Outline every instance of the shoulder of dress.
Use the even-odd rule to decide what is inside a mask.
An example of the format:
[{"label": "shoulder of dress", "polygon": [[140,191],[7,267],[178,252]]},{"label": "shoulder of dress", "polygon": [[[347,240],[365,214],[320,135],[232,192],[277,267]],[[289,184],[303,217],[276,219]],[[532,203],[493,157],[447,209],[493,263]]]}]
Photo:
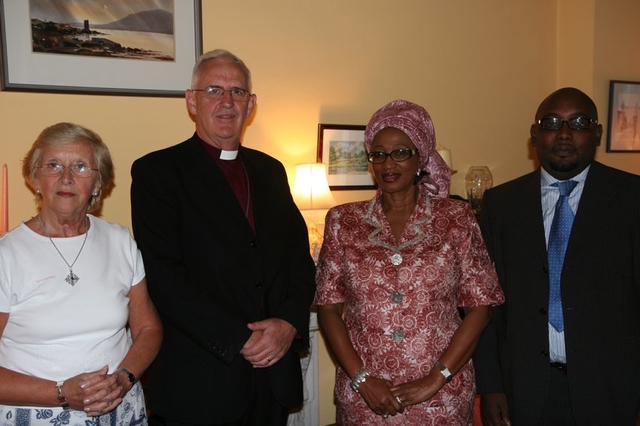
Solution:
[{"label": "shoulder of dress", "polygon": [[352,212],[361,211],[366,211],[369,205],[369,201],[358,201],[356,202],[351,202],[338,205],[331,208],[330,211],[338,213]]},{"label": "shoulder of dress", "polygon": [[431,209],[435,211],[438,210],[444,211],[446,212],[457,213],[466,209],[469,205],[467,201],[458,199],[437,197],[430,198]]}]

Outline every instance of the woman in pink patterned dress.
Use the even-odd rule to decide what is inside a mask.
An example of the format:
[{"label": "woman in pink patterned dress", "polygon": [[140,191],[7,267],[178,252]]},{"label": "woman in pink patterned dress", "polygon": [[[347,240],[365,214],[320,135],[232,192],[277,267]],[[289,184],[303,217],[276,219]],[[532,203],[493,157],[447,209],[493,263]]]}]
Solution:
[{"label": "woman in pink patterned dress", "polygon": [[[424,108],[404,100],[395,100],[374,113],[365,131],[365,143],[379,189],[372,200],[341,205],[330,210],[326,217],[325,237],[318,264],[316,303],[319,321],[327,342],[339,365],[336,380],[335,394],[338,425],[472,425],[475,392],[474,373],[470,359],[484,328],[490,320],[490,306],[502,303],[504,298],[473,213],[467,203],[448,198],[451,171],[435,150],[435,136],[431,118]],[[459,307],[464,313],[464,320],[459,313]]]}]

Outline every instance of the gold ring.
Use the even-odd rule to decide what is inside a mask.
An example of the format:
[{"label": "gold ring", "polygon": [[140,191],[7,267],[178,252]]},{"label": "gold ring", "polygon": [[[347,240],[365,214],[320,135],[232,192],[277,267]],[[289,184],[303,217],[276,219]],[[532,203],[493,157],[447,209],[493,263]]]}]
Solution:
[{"label": "gold ring", "polygon": [[113,402],[113,400],[109,400],[108,402],[108,406],[111,406]]},{"label": "gold ring", "polygon": [[103,410],[99,410],[97,413],[99,414],[97,415],[102,415],[103,414]]}]

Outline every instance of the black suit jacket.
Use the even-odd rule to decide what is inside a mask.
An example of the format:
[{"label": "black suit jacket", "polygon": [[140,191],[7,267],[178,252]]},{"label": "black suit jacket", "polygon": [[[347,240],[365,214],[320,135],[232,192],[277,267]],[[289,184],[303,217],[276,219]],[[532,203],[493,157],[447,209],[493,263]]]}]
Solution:
[{"label": "black suit jacket", "polygon": [[[287,407],[299,405],[302,400],[302,378],[298,352],[308,346],[309,309],[315,292],[314,265],[309,253],[308,236],[304,221],[292,199],[285,171],[281,163],[261,152],[241,147],[240,153],[247,171],[257,235],[253,231],[225,177],[195,136],[173,147],[150,153],[133,163],[131,195],[133,230],[144,259],[150,294],[164,323],[164,339],[160,353],[148,372],[147,394],[149,407],[155,414],[187,423],[202,424],[234,421],[246,411],[255,373],[267,376],[275,396],[282,405]],[[286,356],[265,371],[257,371],[238,353],[251,334],[246,323],[273,317],[288,321],[298,330],[299,336]]]},{"label": "black suit jacket", "polygon": [[[640,177],[594,162],[589,170],[574,222],[565,258],[561,288],[563,301],[569,390],[572,406],[579,425],[632,425],[640,398]],[[506,299],[506,303],[493,309],[493,321],[485,331],[474,359],[479,393],[506,392],[514,425],[536,425],[545,401],[550,374],[547,307],[549,290],[546,246],[541,206],[540,174],[538,170],[486,192],[482,211],[481,226],[489,252],[494,262]]]}]

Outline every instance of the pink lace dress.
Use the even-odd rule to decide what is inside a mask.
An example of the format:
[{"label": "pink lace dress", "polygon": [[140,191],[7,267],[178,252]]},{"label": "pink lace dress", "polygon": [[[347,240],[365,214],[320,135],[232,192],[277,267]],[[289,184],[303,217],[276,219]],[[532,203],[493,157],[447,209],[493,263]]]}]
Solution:
[{"label": "pink lace dress", "polygon": [[[373,376],[385,378],[397,384],[426,376],[449,344],[452,336],[461,323],[458,307],[501,304],[504,299],[475,218],[467,203],[446,198],[431,198],[421,185],[418,202],[399,241],[395,240],[379,202],[380,191],[373,200],[342,205],[330,210],[326,219],[325,238],[318,262],[316,305],[345,303],[344,319],[352,344]],[[475,391],[474,374],[471,361],[431,399],[399,414],[385,419],[371,411],[361,397],[350,388],[348,377],[339,367],[336,376],[335,396],[338,425],[472,425]]]}]

